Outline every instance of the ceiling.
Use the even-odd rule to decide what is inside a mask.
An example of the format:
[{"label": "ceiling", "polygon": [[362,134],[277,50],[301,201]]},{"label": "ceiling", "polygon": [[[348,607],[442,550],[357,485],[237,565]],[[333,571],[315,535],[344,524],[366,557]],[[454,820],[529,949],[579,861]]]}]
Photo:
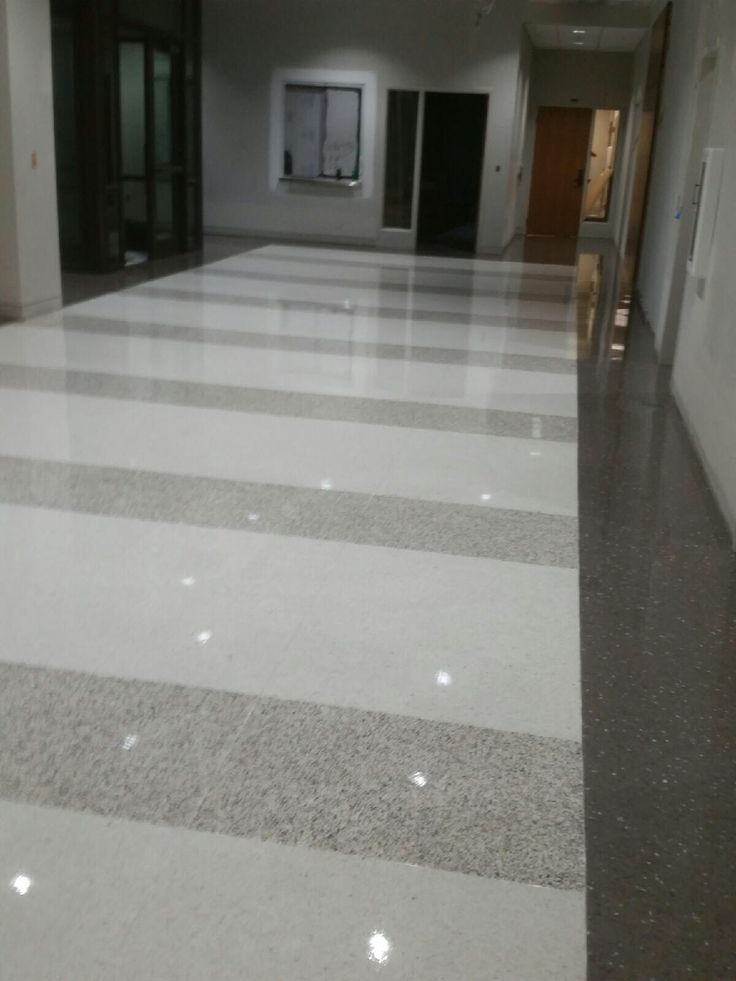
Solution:
[{"label": "ceiling", "polygon": [[[645,34],[644,29],[637,28],[587,26],[582,16],[580,25],[542,24],[527,24],[527,30],[535,48],[588,51],[631,52],[635,51]],[[619,0],[619,2],[633,3],[639,0]],[[582,4],[592,0],[577,0]]]},{"label": "ceiling", "polygon": [[[618,6],[623,4],[632,5],[647,6],[651,5],[652,0],[567,0],[570,2],[583,4],[584,3],[600,6]],[[558,4],[561,0],[532,0],[532,2],[539,3]]]}]

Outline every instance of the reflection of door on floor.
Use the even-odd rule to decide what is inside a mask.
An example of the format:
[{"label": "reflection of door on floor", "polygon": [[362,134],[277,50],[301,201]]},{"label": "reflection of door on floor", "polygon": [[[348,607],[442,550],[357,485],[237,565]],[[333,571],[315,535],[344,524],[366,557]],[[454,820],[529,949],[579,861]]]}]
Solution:
[{"label": "reflection of door on floor", "polygon": [[425,99],[417,247],[474,252],[476,244],[488,101],[488,96],[479,94],[437,93],[427,92]]},{"label": "reflection of door on floor", "polygon": [[579,231],[588,160],[592,117],[592,109],[547,107],[540,107],[538,112],[535,149],[527,229],[528,235],[546,235],[560,237],[576,237]]}]

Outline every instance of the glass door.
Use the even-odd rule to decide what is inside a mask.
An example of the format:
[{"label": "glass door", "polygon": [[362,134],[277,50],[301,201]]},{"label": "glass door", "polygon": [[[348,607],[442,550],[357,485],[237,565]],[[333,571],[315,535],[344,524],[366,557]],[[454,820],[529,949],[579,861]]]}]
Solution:
[{"label": "glass door", "polygon": [[154,259],[182,250],[180,219],[183,209],[182,195],[184,170],[178,129],[177,96],[182,88],[175,84],[179,59],[175,47],[154,42],[150,47],[149,62],[149,131],[150,165],[149,193],[151,198],[150,231],[151,253]]},{"label": "glass door", "polygon": [[123,40],[119,46],[120,121],[123,198],[123,231],[126,266],[163,257],[186,250],[184,238],[184,164],[180,122],[183,110],[183,87],[177,77],[181,59],[177,45],[154,38],[142,36]]},{"label": "glass door", "polygon": [[122,193],[122,217],[125,264],[132,265],[146,261],[150,256],[147,145],[146,76],[146,48],[144,40],[124,40],[119,45],[120,130]]}]

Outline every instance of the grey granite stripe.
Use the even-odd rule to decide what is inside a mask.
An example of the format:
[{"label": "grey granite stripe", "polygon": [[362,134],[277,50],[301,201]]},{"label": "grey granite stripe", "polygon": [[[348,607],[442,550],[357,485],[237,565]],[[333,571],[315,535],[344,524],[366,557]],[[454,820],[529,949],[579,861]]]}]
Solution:
[{"label": "grey granite stripe", "polygon": [[395,292],[410,297],[423,294],[460,296],[470,299],[484,298],[525,299],[568,305],[573,297],[571,290],[565,296],[559,292],[537,292],[521,287],[513,288],[505,284],[495,289],[485,289],[475,286],[438,285],[415,283],[408,285],[389,281],[381,282],[368,282],[364,280],[329,277],[320,274],[317,278],[301,275],[267,272],[259,270],[199,267],[191,271],[204,277],[212,275],[239,279],[275,282],[282,285],[333,286],[349,289],[368,290],[380,293]]},{"label": "grey granite stripe", "polygon": [[[43,507],[79,512],[309,538],[571,568],[577,568],[577,519],[563,516],[424,501],[405,498],[247,482],[2,456],[0,460],[0,501],[9,504]],[[248,520],[251,514],[259,514],[259,521]]]},{"label": "grey granite stripe", "polygon": [[156,322],[141,323],[112,318],[63,314],[64,330],[112,336],[131,336],[249,348],[291,351],[318,354],[446,364],[458,364],[476,367],[499,367],[511,370],[538,371],[547,373],[576,374],[577,362],[570,359],[432,347],[428,346],[369,342],[339,339],[264,333],[253,331],[205,328]]},{"label": "grey granite stripe", "polygon": [[369,268],[380,271],[404,271],[418,273],[435,273],[478,278],[514,278],[575,285],[575,279],[573,273],[562,275],[538,271],[530,273],[527,263],[519,263],[519,271],[513,271],[491,268],[490,263],[494,260],[486,260],[489,264],[484,268],[464,268],[440,262],[438,264],[409,266],[384,262],[385,252],[376,253],[366,252],[366,256],[375,258],[368,262],[331,255],[327,256],[321,255],[319,248],[313,248],[309,255],[288,255],[257,249],[247,253],[240,253],[241,257],[245,255],[251,258],[287,263],[341,266],[365,269]]},{"label": "grey granite stripe", "polygon": [[577,420],[559,416],[533,416],[529,414],[421,403],[292,392],[94,372],[0,364],[0,387],[28,389],[232,411],[421,429],[547,440],[561,442],[575,442],[577,437]]},{"label": "grey granite stripe", "polygon": [[0,663],[0,795],[7,799],[317,848],[566,889],[579,888],[585,883],[580,745],[568,741],[305,703]]},{"label": "grey granite stripe", "polygon": [[129,288],[124,294],[199,303],[204,302],[255,308],[314,313],[326,312],[356,315],[381,319],[394,318],[408,323],[413,322],[455,323],[464,325],[495,326],[569,333],[570,328],[563,315],[558,319],[550,319],[490,314],[447,312],[357,303],[353,304],[348,311],[341,302],[314,301],[306,299],[292,300],[224,293],[219,291],[191,290],[155,285],[147,285]]}]

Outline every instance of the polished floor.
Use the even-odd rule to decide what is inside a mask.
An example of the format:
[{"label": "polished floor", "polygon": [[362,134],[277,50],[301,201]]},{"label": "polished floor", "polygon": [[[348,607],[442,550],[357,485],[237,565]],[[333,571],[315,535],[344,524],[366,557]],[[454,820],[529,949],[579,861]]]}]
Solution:
[{"label": "polished floor", "polygon": [[[639,514],[635,487],[663,457],[639,461],[639,441],[665,405],[666,384],[655,370],[657,398],[625,441],[627,324],[614,263],[589,254],[570,264],[422,257],[277,244],[234,252],[231,242],[215,261],[94,297],[80,279],[64,312],[0,330],[0,606],[4,638],[0,691],[0,977],[5,981],[176,981],[180,979],[476,981],[564,981],[733,976],[701,972],[704,950],[691,923],[690,943],[652,959],[636,903],[654,883],[658,829],[635,827],[652,790],[628,756],[643,738],[649,776],[658,759],[673,807],[690,785],[688,764],[676,767],[640,720],[653,714],[647,682],[657,681],[664,712],[683,694],[672,649],[666,676],[643,676],[637,602],[645,573],[626,578],[671,545],[677,490],[655,534]],[[672,468],[689,468],[689,504],[701,511],[675,533],[708,582],[722,584],[706,609],[719,620],[707,637],[729,629],[733,557],[684,433],[676,430]],[[697,810],[680,817],[677,835],[684,848],[691,821],[712,850],[729,815],[727,801],[709,812],[710,784]],[[671,900],[652,905],[649,922],[689,931]],[[636,399],[650,383],[651,368],[634,352]],[[722,788],[729,774],[719,749],[708,772]],[[646,513],[658,519],[659,484]],[[717,906],[720,929],[729,927],[725,904]],[[616,632],[616,596],[627,625]],[[653,602],[646,629],[662,622]],[[710,711],[701,685],[699,712]]]}]

